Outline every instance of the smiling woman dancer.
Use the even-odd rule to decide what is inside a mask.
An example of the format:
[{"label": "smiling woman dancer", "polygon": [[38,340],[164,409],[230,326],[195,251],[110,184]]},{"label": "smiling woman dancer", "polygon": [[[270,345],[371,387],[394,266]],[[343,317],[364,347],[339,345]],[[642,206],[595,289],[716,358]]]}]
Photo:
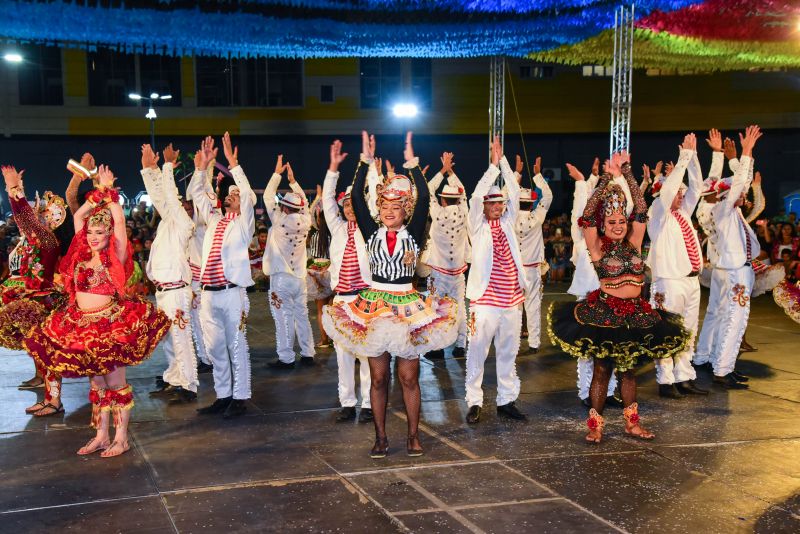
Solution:
[{"label": "smiling woman dancer", "polygon": [[[653,439],[654,434],[644,429],[639,422],[634,369],[638,357],[665,358],[674,356],[684,350],[690,335],[683,327],[680,316],[661,310],[654,310],[641,296],[645,266],[641,254],[641,246],[646,231],[647,207],[639,187],[631,171],[629,156],[625,152],[612,155],[612,162],[606,162],[603,176],[587,204],[579,223],[584,229],[584,236],[591,259],[600,281],[600,288],[588,294],[585,300],[550,306],[548,329],[552,343],[575,357],[594,358],[594,372],[590,390],[591,408],[587,424],[590,430],[585,440],[594,443],[601,442],[604,420],[602,416],[612,369],[616,367],[621,376],[621,390],[624,406],[625,432],[641,439]],[[621,187],[609,182],[621,172],[629,186],[634,207],[630,224],[625,214],[626,198]]]},{"label": "smiling woman dancer", "polygon": [[[362,153],[351,192],[352,205],[358,228],[365,239],[371,274],[371,285],[350,302],[339,302],[325,308],[324,325],[329,336],[339,345],[355,355],[368,357],[372,382],[370,392],[376,435],[375,443],[370,454],[372,458],[383,458],[389,453],[385,426],[391,355],[397,356],[397,370],[402,388],[408,427],[407,452],[409,456],[421,456],[423,451],[417,434],[420,414],[419,355],[451,345],[457,337],[456,314],[458,305],[450,298],[424,297],[413,289],[412,280],[421,246],[424,242],[429,206],[429,191],[412,146],[412,133],[408,132],[404,151],[405,167],[414,181],[398,173],[377,188],[379,223],[372,218],[364,193],[368,171],[374,157],[374,139],[362,131]],[[340,162],[347,154],[337,154]]]},{"label": "smiling woman dancer", "polygon": [[[133,399],[132,387],[126,383],[126,366],[139,364],[150,355],[170,327],[170,319],[146,300],[125,297],[125,283],[132,271],[132,253],[127,239],[125,220],[118,194],[112,187],[115,177],[107,167],[101,166],[99,170],[99,185],[74,215],[75,236],[66,255],[61,261],[60,272],[69,301],[53,312],[43,324],[32,329],[24,341],[25,347],[37,363],[66,377],[91,376],[90,400],[93,406],[93,424],[97,431],[96,436],[77,452],[82,456],[103,449],[102,457],[119,456],[129,449],[127,430]],[[113,444],[109,439],[109,420],[112,410],[116,429]]]}]

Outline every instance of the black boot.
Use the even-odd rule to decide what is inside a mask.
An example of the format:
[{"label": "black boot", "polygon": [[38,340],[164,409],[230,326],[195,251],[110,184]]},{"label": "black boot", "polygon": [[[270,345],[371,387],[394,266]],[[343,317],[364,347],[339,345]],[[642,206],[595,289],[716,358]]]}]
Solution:
[{"label": "black boot", "polygon": [[513,401],[505,405],[497,406],[497,413],[502,416],[516,420],[526,420],[527,416],[523,413],[515,406],[515,402]]},{"label": "black boot", "polygon": [[475,424],[479,422],[481,413],[481,407],[477,405],[472,405],[469,409],[468,413],[466,417],[466,422],[469,424]]},{"label": "black boot", "polygon": [[453,350],[452,354],[453,358],[458,358],[465,357],[466,353],[466,351],[464,347],[460,347],[456,346]]},{"label": "black boot", "polygon": [[731,374],[736,381],[741,383],[745,383],[749,381],[749,376],[745,375],[734,369],[735,370],[731,372]]},{"label": "black boot", "polygon": [[708,395],[710,391],[698,388],[692,379],[688,381],[680,382],[675,384],[675,386],[679,392],[685,395]]},{"label": "black boot", "polygon": [[351,406],[346,407],[342,407],[339,411],[335,422],[345,422],[354,420],[356,417],[356,408]]},{"label": "black boot", "polygon": [[210,405],[196,410],[201,415],[217,414],[225,411],[228,407],[232,400],[232,397],[227,397],[223,398],[219,398]]},{"label": "black boot", "polygon": [[427,352],[424,356],[428,359],[431,360],[440,360],[444,359],[445,355],[444,354],[444,350],[440,349],[441,350],[436,350]]},{"label": "black boot", "polygon": [[198,374],[203,374],[212,373],[213,371],[213,365],[205,363],[201,361],[198,363],[197,370]]},{"label": "black boot", "polygon": [[373,411],[369,408],[361,408],[358,419],[358,422],[362,424],[372,422],[374,419]]},{"label": "black boot", "polygon": [[678,390],[674,384],[659,384],[658,386],[659,396],[665,398],[677,399],[681,399],[686,396]]},{"label": "black boot", "polygon": [[[620,409],[625,407],[621,398],[615,395],[611,395],[606,398],[605,406],[609,407],[620,408]],[[591,407],[591,404],[589,402],[588,407]]]},{"label": "black boot", "polygon": [[267,365],[269,368],[279,370],[289,370],[295,368],[295,362],[288,363],[280,361],[279,359],[268,363]]},{"label": "black boot", "polygon": [[225,410],[223,414],[223,419],[228,419],[239,416],[245,413],[246,409],[245,400],[239,399],[233,399],[229,404]]},{"label": "black boot", "polygon": [[732,373],[726,374],[728,375],[720,376],[714,375],[713,383],[722,387],[726,389],[748,389],[749,385],[739,382],[734,378]]},{"label": "black boot", "polygon": [[197,394],[193,392],[182,387],[178,387],[172,392],[174,393],[170,396],[169,403],[175,403],[192,402],[197,400]]}]

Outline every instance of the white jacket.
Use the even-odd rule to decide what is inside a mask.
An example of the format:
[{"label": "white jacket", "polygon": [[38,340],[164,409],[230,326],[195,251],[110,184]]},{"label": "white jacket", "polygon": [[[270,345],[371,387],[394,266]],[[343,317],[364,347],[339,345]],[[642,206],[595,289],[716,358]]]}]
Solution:
[{"label": "white jacket", "polygon": [[303,198],[304,205],[297,213],[285,214],[275,200],[278,186],[281,180],[281,175],[273,174],[265,189],[263,197],[266,211],[272,225],[270,229],[265,250],[262,261],[263,272],[268,276],[280,273],[286,273],[299,278],[305,278],[307,257],[306,240],[312,224],[307,198],[301,187],[296,181],[290,185],[291,190]]},{"label": "white jacket", "polygon": [[155,208],[161,217],[151,249],[146,268],[147,277],[154,282],[163,284],[183,281],[188,284],[192,281],[191,270],[189,266],[189,246],[194,230],[194,223],[184,209],[178,197],[179,193],[174,181],[172,163],[165,163],[162,170],[148,168],[141,171],[146,189]]},{"label": "white jacket", "polygon": [[[447,270],[457,270],[462,268],[471,261],[471,247],[468,234],[467,221],[469,212],[466,193],[463,193],[459,204],[442,207],[436,196],[436,191],[445,177],[438,172],[428,184],[430,195],[430,215],[432,220],[425,252],[421,261],[432,267]],[[451,174],[448,178],[448,184],[465,190],[463,185],[455,174]]]},{"label": "white jacket", "polygon": [[749,186],[747,178],[751,164],[751,157],[743,156],[733,177],[730,189],[726,196],[715,204],[711,210],[711,215],[716,232],[713,243],[718,255],[715,267],[725,269],[736,269],[744,266],[747,261],[746,248],[749,239],[751,252],[750,259],[756,258],[760,253],[760,245],[752,228],[746,223],[739,207],[735,205],[741,195]]},{"label": "white jacket", "polygon": [[[331,237],[329,248],[331,263],[329,270],[331,281],[331,287],[335,289],[339,282],[339,274],[348,238],[347,222],[340,214],[336,198],[336,186],[340,173],[328,171],[324,180],[322,196],[322,208]],[[368,256],[364,240],[360,231],[357,227],[353,235],[361,278],[367,284],[371,284],[371,275]]]},{"label": "white jacket", "polygon": [[[255,229],[253,198],[254,194],[241,166],[237,166],[230,170],[234,180],[239,189],[241,214],[228,223],[224,234],[221,255],[225,278],[231,283],[244,287],[248,287],[254,284],[249,263],[249,248]],[[216,207],[216,199],[205,170],[195,170],[188,188],[194,201],[195,211],[200,220],[207,228],[203,242],[201,272],[201,280],[206,267],[216,229],[223,216]]]},{"label": "white jacket", "polygon": [[483,199],[501,172],[508,191],[508,200],[506,209],[500,219],[500,225],[508,241],[517,271],[520,286],[525,293],[529,288],[529,282],[524,271],[521,256],[514,229],[519,203],[520,188],[504,156],[500,162],[500,168],[491,164],[477,185],[471,197],[468,221],[473,250],[472,263],[466,289],[466,297],[472,301],[481,298],[488,287],[493,263],[493,244],[491,228],[484,214]]},{"label": "white jacket", "polygon": [[523,211],[519,210],[516,222],[516,233],[519,243],[523,265],[530,266],[544,261],[544,247],[542,231],[542,226],[553,198],[551,189],[541,174],[537,174],[533,179],[534,183],[542,192],[542,197],[535,209]]},{"label": "white jacket", "polygon": [[654,278],[679,279],[688,276],[693,270],[680,224],[671,211],[671,206],[680,188],[685,173],[688,166],[689,174],[688,188],[678,211],[691,228],[691,232],[700,261],[700,272],[703,264],[701,247],[697,234],[691,223],[691,216],[697,206],[703,186],[699,165],[695,151],[682,149],[678,161],[670,175],[666,177],[659,195],[650,207],[647,227],[651,242],[651,246],[646,263],[650,268]]}]

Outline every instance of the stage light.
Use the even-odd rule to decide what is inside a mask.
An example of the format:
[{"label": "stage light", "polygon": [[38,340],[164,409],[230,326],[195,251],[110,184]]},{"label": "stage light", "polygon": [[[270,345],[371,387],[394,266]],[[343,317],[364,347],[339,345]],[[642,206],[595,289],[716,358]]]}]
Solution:
[{"label": "stage light", "polygon": [[4,60],[10,63],[20,63],[23,61],[23,57],[19,53],[9,52],[10,53],[5,53],[3,57]]},{"label": "stage light", "polygon": [[128,95],[129,99],[133,100],[138,101],[142,99],[142,97],[140,94],[134,93],[129,93]]},{"label": "stage light", "polygon": [[156,112],[155,112],[154,108],[150,107],[147,114],[144,116],[148,119],[150,119],[152,120],[157,118]]},{"label": "stage light", "polygon": [[172,95],[161,95],[159,98],[162,100],[168,100],[172,99]]},{"label": "stage light", "polygon": [[157,99],[159,98],[159,94],[154,92],[150,94],[150,98],[153,99]]},{"label": "stage light", "polygon": [[418,113],[418,109],[416,105],[412,103],[399,103],[394,105],[393,109],[393,113],[395,117],[400,118],[411,118],[416,117]]}]

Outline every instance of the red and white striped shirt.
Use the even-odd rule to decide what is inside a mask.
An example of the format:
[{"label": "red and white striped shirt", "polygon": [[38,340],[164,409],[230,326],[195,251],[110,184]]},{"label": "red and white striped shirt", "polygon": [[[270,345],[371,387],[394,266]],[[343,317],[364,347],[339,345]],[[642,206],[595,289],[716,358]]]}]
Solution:
[{"label": "red and white striped shirt", "polygon": [[357,229],[357,223],[348,221],[347,225],[348,237],[339,272],[339,280],[334,292],[339,293],[348,293],[368,287],[366,283],[362,280],[358,259],[357,252],[354,240],[354,234]]},{"label": "red and white striped shirt", "polygon": [[696,273],[700,271],[702,264],[699,251],[697,245],[697,240],[693,231],[687,220],[682,216],[678,210],[673,210],[672,213],[679,224],[684,240],[691,265],[692,271]]},{"label": "red and white striped shirt", "polygon": [[201,283],[204,285],[225,285],[229,283],[224,274],[223,264],[221,256],[222,245],[226,227],[238,215],[234,213],[227,213],[219,222],[216,227],[211,248],[202,277]]},{"label": "red and white striped shirt", "polygon": [[192,262],[189,262],[190,269],[192,274],[192,281],[195,282],[200,282],[201,272],[201,267]]},{"label": "red and white striped shirt", "polygon": [[489,221],[492,233],[493,251],[493,263],[488,286],[485,292],[478,300],[470,304],[492,306],[502,308],[509,308],[517,306],[524,301],[524,295],[519,283],[519,274],[515,265],[509,244],[499,220]]}]

